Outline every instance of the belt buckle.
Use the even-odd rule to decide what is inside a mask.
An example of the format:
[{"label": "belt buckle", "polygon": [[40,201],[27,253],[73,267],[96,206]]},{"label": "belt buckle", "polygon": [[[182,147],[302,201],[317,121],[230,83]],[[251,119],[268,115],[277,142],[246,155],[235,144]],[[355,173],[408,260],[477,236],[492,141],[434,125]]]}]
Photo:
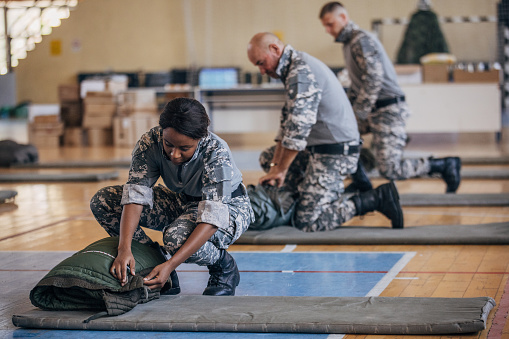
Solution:
[{"label": "belt buckle", "polygon": [[349,147],[349,145],[345,143],[344,146],[343,151],[343,155],[348,155]]}]

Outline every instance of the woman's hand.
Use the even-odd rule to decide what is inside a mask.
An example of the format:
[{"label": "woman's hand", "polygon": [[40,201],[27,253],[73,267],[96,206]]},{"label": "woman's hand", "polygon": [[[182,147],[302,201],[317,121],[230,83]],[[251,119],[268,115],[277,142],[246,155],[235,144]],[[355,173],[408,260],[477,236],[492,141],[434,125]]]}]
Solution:
[{"label": "woman's hand", "polygon": [[166,262],[155,267],[144,279],[144,285],[145,285],[152,289],[162,288],[167,281],[173,269],[172,269],[170,265]]},{"label": "woman's hand", "polygon": [[122,287],[128,282],[128,274],[135,275],[135,260],[130,249],[128,250],[119,250],[117,256],[112,265],[110,269],[110,273],[116,278],[120,281]]}]

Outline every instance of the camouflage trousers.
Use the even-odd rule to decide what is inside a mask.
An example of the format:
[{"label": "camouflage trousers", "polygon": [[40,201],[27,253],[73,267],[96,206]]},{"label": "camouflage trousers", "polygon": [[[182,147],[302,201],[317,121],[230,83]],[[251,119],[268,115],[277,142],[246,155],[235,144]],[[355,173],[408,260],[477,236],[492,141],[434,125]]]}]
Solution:
[{"label": "camouflage trousers", "polygon": [[[143,243],[153,243],[140,226],[163,232],[163,246],[171,256],[184,244],[197,225],[198,202],[187,202],[184,195],[173,192],[163,185],[153,186],[153,199],[154,203],[152,209],[148,206],[144,206],[137,229],[134,234],[133,239]],[[121,200],[123,189],[122,185],[104,187],[98,191],[91,200],[90,207],[96,219],[110,236],[119,236],[120,230],[120,220],[122,212]],[[216,262],[220,256],[220,249],[227,249],[239,235],[229,234],[222,229],[218,229],[216,233],[194,254],[187,259],[185,263],[193,263],[203,266],[210,265]],[[247,197],[236,197],[231,200],[235,200],[235,204],[229,205],[230,213],[230,229],[236,230],[237,228],[246,230],[251,221],[252,210]],[[239,225],[241,223],[247,225]]]},{"label": "camouflage trousers", "polygon": [[[337,228],[357,214],[353,201],[341,199],[344,191],[344,179],[356,171],[359,154],[346,155],[336,155],[311,153],[305,149],[299,153],[289,168],[285,178],[284,187],[288,190],[295,192],[297,196],[297,203],[291,223],[297,228],[307,232],[324,231]],[[263,151],[260,156],[260,163],[264,171],[268,173],[275,149],[275,145]]]},{"label": "camouflage trousers", "polygon": [[357,119],[361,135],[363,134],[372,133],[373,137],[371,148],[374,154],[379,172],[385,178],[391,180],[402,180],[415,177],[427,176],[430,170],[429,160],[425,158],[415,159],[403,159],[403,151],[406,145],[407,135],[405,129],[406,125],[406,121],[410,113],[407,105],[404,101],[403,103],[395,104],[384,107],[371,113],[366,120]]}]

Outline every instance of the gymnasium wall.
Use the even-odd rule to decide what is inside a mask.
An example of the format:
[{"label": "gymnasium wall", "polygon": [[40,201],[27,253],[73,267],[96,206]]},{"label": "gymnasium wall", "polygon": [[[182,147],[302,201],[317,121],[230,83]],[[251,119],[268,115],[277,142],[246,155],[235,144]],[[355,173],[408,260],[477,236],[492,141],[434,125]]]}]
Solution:
[{"label": "gymnasium wall", "polygon": [[[167,71],[173,68],[233,65],[255,73],[256,69],[246,58],[246,45],[253,34],[262,31],[270,31],[280,34],[284,41],[319,58],[331,66],[343,66],[341,45],[333,43],[332,37],[326,34],[318,18],[318,13],[325,0],[82,0],[70,18],[66,20],[39,44],[16,69],[18,100],[29,100],[35,103],[57,103],[57,84],[75,82],[77,73],[82,72],[126,71]],[[461,23],[441,25],[452,52],[460,61],[495,61],[497,57],[496,23]],[[353,20],[363,28],[371,30],[371,21],[378,18],[409,17],[416,10],[417,0],[342,0]],[[440,16],[496,15],[497,0],[432,0],[434,11]],[[380,37],[391,58],[395,57],[403,36],[404,26],[384,26]],[[52,52],[52,42],[60,43],[61,49],[59,53]]]}]

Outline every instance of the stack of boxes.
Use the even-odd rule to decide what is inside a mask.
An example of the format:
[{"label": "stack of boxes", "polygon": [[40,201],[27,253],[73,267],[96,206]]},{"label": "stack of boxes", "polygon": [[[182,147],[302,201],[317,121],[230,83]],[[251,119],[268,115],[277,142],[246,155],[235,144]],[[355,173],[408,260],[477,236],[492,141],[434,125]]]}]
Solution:
[{"label": "stack of boxes", "polygon": [[58,148],[60,144],[60,137],[63,133],[64,129],[64,124],[60,120],[58,114],[52,115],[46,115],[34,116],[32,121],[29,125],[28,135],[29,139],[29,143],[33,145],[38,148]]},{"label": "stack of boxes", "polygon": [[99,92],[87,91],[84,99],[83,118],[82,126],[85,131],[87,142],[89,146],[101,146],[112,145],[112,140],[113,116],[115,115],[117,107],[115,97],[111,91],[103,91]]},{"label": "stack of boxes", "polygon": [[63,138],[63,146],[82,146],[83,140],[83,135],[81,126],[82,124],[82,116],[81,99],[79,93],[79,85],[60,85],[58,89],[58,94],[60,106],[60,118],[64,125]]},{"label": "stack of boxes", "polygon": [[113,139],[115,147],[125,147],[132,148],[143,134],[153,127],[158,125],[159,117],[157,106],[155,89],[138,89],[123,92],[118,95],[118,107],[117,114],[113,120]]}]

